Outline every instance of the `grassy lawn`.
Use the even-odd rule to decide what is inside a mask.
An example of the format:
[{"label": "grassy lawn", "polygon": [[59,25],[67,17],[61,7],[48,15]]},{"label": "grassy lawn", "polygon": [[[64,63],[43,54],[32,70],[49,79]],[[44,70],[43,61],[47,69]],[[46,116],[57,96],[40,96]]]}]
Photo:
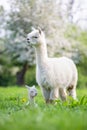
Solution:
[{"label": "grassy lawn", "polygon": [[26,106],[26,102],[28,101],[27,93],[27,89],[26,88],[14,87],[10,87],[6,88],[0,88],[0,130],[50,130],[87,130],[87,89],[82,89],[84,90],[79,89],[77,90],[78,100],[79,98],[78,102],[74,101],[70,98],[69,98],[67,102],[55,101],[57,102],[56,105],[46,105],[41,94],[41,92],[38,87],[38,95],[36,98],[36,102],[38,105],[37,107],[33,108],[29,106]]}]

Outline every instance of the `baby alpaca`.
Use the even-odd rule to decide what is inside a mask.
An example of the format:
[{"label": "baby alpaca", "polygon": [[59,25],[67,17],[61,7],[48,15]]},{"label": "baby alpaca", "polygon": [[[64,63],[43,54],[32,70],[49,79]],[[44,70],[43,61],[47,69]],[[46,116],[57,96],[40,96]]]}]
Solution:
[{"label": "baby alpaca", "polygon": [[29,103],[32,107],[32,105],[36,105],[35,102],[34,98],[35,98],[36,95],[37,97],[37,90],[34,85],[31,87],[30,87],[26,85],[25,86],[28,90],[28,96],[29,100],[27,104],[28,105]]},{"label": "baby alpaca", "polygon": [[36,52],[36,79],[39,86],[41,87],[42,93],[45,99],[46,103],[52,102],[54,100],[60,96],[60,97],[62,100],[66,100],[67,93],[66,93],[68,90],[68,95],[72,96],[74,100],[75,98],[76,100],[76,88],[78,76],[77,69],[73,61],[70,59],[66,57],[53,58],[49,58],[47,54],[47,49],[45,35],[43,31],[39,28],[40,29],[33,29],[33,31],[28,34],[27,39],[28,45],[30,45],[34,47]]}]

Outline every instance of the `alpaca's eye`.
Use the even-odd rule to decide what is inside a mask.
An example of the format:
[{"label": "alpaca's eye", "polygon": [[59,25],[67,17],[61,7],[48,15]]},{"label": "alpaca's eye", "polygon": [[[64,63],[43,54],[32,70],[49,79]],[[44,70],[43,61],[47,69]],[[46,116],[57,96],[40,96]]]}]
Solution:
[{"label": "alpaca's eye", "polygon": [[35,39],[39,37],[35,36],[32,38],[36,38]]},{"label": "alpaca's eye", "polygon": [[30,92],[33,93],[33,91]]}]

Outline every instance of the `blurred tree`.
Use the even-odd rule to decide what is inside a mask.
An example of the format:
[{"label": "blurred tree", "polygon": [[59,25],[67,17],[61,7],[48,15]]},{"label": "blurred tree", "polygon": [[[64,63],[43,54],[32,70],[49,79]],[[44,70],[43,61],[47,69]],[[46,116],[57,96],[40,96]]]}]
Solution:
[{"label": "blurred tree", "polygon": [[2,54],[5,48],[4,47],[4,41],[2,37],[4,32],[3,33],[4,29],[3,31],[3,26],[4,22],[3,24],[5,12],[3,6],[0,6],[0,54]]},{"label": "blurred tree", "polygon": [[[48,29],[54,24],[55,20],[53,20],[53,17],[57,18],[58,14],[57,14],[56,10],[53,11],[52,16],[50,15],[51,9],[52,9],[56,6],[55,2],[51,1],[50,2],[46,0],[47,1],[42,2],[41,0],[36,1],[34,0],[27,0],[23,1],[13,0],[11,2],[11,10],[6,18],[7,23],[5,27],[6,33],[5,35],[6,39],[5,39],[7,44],[5,44],[7,51],[8,56],[10,56],[12,62],[17,65],[20,66],[21,63],[22,67],[16,74],[17,78],[17,84],[20,85],[24,84],[24,77],[26,72],[29,65],[31,66],[35,64],[34,51],[30,46],[27,46],[26,39],[24,38],[27,33],[29,33],[30,29],[30,28],[32,25],[35,26],[40,25],[43,29],[45,28],[48,33],[48,34],[53,31]],[[48,10],[48,6],[50,7]],[[49,13],[44,13],[47,12]],[[49,28],[48,26],[49,24]],[[48,30],[50,31],[47,31]]]},{"label": "blurred tree", "polygon": [[33,66],[35,63],[35,56],[33,48],[27,45],[26,38],[25,38],[28,32],[29,33],[32,25],[33,26],[35,27],[40,26],[45,32],[48,46],[49,50],[48,48],[49,57],[50,56],[56,55],[54,56],[62,55],[70,57],[73,57],[73,59],[77,59],[78,61],[78,48],[77,50],[78,43],[77,41],[66,38],[67,26],[67,22],[65,25],[64,21],[62,21],[59,3],[58,0],[52,1],[54,0],[43,0],[45,1],[39,0],[20,0],[22,1],[17,0],[13,0],[9,2],[11,3],[11,9],[9,13],[6,18],[6,22],[5,29],[6,33],[5,34],[5,40],[6,44],[5,45],[7,50],[6,52],[11,59],[11,62],[15,65],[19,66],[20,68],[16,75],[17,77],[17,84],[20,85],[24,84],[24,77],[27,70],[28,66]]},{"label": "blurred tree", "polygon": [[[7,23],[5,27],[6,32],[5,33],[5,38],[6,42],[5,46],[7,51],[6,52],[10,58],[12,63],[10,64],[13,64],[17,66],[19,66],[20,69],[19,70],[16,74],[17,80],[17,84],[19,85],[23,85],[24,83],[24,77],[29,66],[31,66],[35,64],[35,61],[33,48],[32,48],[29,46],[27,46],[26,39],[24,36],[29,27],[28,23],[25,21],[24,20],[24,15],[23,17],[21,13],[21,9],[20,8],[15,8],[16,6],[14,3],[14,8],[11,8],[11,13],[10,11],[8,15],[7,16],[6,21]],[[19,9],[20,11],[20,12],[16,10],[17,9]]]},{"label": "blurred tree", "polygon": [[[0,85],[3,86],[7,86],[5,85],[9,84],[9,79],[12,81],[12,77],[13,78],[11,74],[9,69],[8,68],[8,63],[9,61],[6,57],[5,52],[6,50],[4,44],[5,46],[5,40],[4,35],[5,31],[4,33],[4,28],[3,28],[6,22],[5,21],[5,11],[3,7],[4,6],[0,6]],[[9,78],[8,77],[9,74]]]}]

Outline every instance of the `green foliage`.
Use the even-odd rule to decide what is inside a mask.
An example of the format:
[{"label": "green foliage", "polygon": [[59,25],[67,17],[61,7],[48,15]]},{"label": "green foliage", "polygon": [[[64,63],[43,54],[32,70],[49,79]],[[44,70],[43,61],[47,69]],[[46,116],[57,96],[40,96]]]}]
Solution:
[{"label": "green foliage", "polygon": [[10,85],[15,84],[15,77],[16,76],[12,75],[12,69],[11,71],[12,66],[13,65],[9,64],[9,58],[7,58],[7,56],[3,54],[4,55],[0,55],[0,86],[6,86]]},{"label": "green foliage", "polygon": [[16,80],[14,76],[12,75],[10,70],[6,67],[4,67],[2,71],[1,73],[0,71],[0,86],[8,86],[13,84],[14,85],[15,84],[15,80]]},{"label": "green foliage", "polygon": [[56,104],[51,104],[47,105],[45,104],[41,94],[41,91],[38,87],[38,95],[36,98],[36,102],[38,105],[37,107],[33,108],[30,106],[26,106],[26,104],[28,100],[28,93],[26,88],[10,87],[6,88],[0,88],[0,129],[3,130],[10,130],[11,128],[14,130],[21,130],[30,129],[37,130],[35,129],[42,130],[49,130],[47,129],[54,130],[58,130],[56,129],[63,130],[68,130],[66,129],[75,130],[86,130],[87,128],[87,90],[85,89],[81,89],[77,90],[78,96],[78,101],[74,101],[73,99],[69,98],[67,102],[57,101],[56,100]]},{"label": "green foliage", "polygon": [[10,85],[15,84],[15,79],[9,72],[5,72],[5,74],[1,75],[0,73],[0,85],[5,87],[6,86]]},{"label": "green foliage", "polygon": [[[78,86],[79,88],[83,88],[86,87],[87,89],[87,59],[86,61],[87,57],[84,53],[83,55],[84,51],[81,55],[80,61],[78,65],[77,64],[78,72]],[[85,49],[86,49],[86,48],[85,47]]]},{"label": "green foliage", "polygon": [[[16,79],[17,81],[16,77],[16,73],[15,75],[14,72],[15,74],[14,69],[16,69],[14,65],[14,67],[10,65],[7,65],[7,63],[5,67],[5,64],[3,66],[3,64],[4,63],[6,62],[4,61],[2,61],[2,63],[3,67],[2,65],[0,72],[0,86],[5,86],[3,87],[11,85],[16,85]],[[35,77],[36,73],[35,75],[35,69],[36,69],[34,65],[33,67],[29,67],[25,75],[25,84],[31,85],[36,84],[36,75]]]},{"label": "green foliage", "polygon": [[28,71],[26,72],[25,79],[25,83],[29,85],[37,84],[36,83],[36,67],[35,66],[33,67],[29,67]]},{"label": "green foliage", "polygon": [[74,53],[76,53],[76,57],[75,58],[71,57],[76,60],[78,71],[78,87],[81,88],[87,87],[87,32],[82,31],[81,29],[76,27],[76,26],[71,25],[69,26],[68,26],[65,34],[64,34],[67,39],[69,39],[69,40],[74,42],[75,43],[74,46]]},{"label": "green foliage", "polygon": [[78,69],[78,83],[77,87],[82,88],[87,88],[87,74],[85,73],[87,73],[84,67],[82,66],[83,67],[79,66]]}]

